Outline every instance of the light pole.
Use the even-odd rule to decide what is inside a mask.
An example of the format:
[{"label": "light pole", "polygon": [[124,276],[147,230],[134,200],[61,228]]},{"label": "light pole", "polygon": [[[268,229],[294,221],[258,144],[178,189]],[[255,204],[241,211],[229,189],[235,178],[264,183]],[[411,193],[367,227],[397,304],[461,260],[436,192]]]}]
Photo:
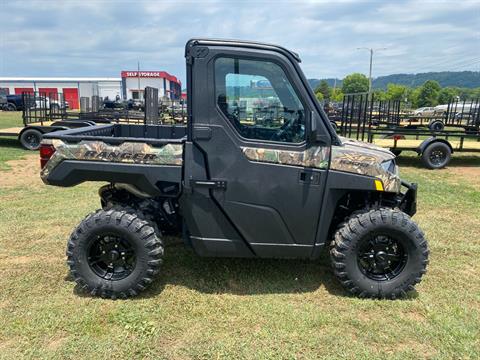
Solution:
[{"label": "light pole", "polygon": [[370,56],[369,75],[369,88],[368,92],[370,95],[372,88],[372,69],[373,57],[373,53],[376,51],[386,50],[386,48],[380,48],[376,49],[364,47],[360,47],[356,49],[359,50],[367,50],[370,52]]}]

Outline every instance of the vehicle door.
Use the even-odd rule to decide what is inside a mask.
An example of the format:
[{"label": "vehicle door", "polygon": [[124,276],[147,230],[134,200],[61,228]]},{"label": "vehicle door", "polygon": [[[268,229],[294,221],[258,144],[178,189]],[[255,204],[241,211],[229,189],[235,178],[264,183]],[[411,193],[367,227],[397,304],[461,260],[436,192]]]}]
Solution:
[{"label": "vehicle door", "polygon": [[[207,56],[194,60],[192,86],[194,114],[193,142],[205,155],[209,178],[216,181],[209,194],[235,228],[258,256],[308,256],[314,246],[327,172],[330,146],[328,140],[322,145],[309,143],[307,137],[312,119],[315,115],[315,107],[293,64],[283,55],[270,51],[239,50],[234,48],[210,47]],[[322,126],[318,131],[327,132]]]}]

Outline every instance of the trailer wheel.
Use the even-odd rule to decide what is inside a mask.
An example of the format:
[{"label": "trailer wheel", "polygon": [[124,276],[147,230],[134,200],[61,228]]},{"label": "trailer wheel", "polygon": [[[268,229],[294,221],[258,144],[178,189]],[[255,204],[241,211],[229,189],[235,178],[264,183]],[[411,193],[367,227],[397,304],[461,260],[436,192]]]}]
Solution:
[{"label": "trailer wheel", "polygon": [[149,222],[141,218],[134,212],[113,209],[106,211],[100,210],[87,216],[77,227],[72,234],[68,243],[66,254],[71,273],[80,288],[94,296],[116,299],[134,296],[149,287],[159,270],[162,262],[164,250],[161,238]]},{"label": "trailer wheel", "polygon": [[30,150],[37,150],[39,149],[42,138],[42,133],[39,131],[35,129],[28,129],[24,131],[23,131],[19,139],[21,144],[25,149]]},{"label": "trailer wheel", "polygon": [[452,154],[450,147],[446,143],[442,142],[434,142],[426,147],[422,154],[422,160],[425,166],[430,169],[440,169],[446,166],[449,162],[451,158],[451,152]]},{"label": "trailer wheel", "polygon": [[428,126],[431,131],[443,131],[445,126],[443,122],[440,120],[432,120],[429,124]]},{"label": "trailer wheel", "polygon": [[330,252],[334,273],[346,289],[353,294],[361,297],[394,299],[405,296],[407,292],[414,289],[414,285],[420,282],[422,275],[426,272],[429,250],[423,233],[407,214],[397,210],[383,208],[357,213],[353,215],[341,224],[334,237]]}]

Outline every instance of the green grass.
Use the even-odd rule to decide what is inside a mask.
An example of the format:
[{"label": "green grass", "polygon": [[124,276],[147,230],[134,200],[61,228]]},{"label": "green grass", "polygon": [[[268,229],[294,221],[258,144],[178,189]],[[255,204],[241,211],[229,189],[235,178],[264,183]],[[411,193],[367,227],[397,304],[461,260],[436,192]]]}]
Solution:
[{"label": "green grass", "polygon": [[[203,259],[181,245],[168,245],[163,271],[150,289],[139,298],[123,301],[114,301],[92,298],[79,293],[68,273],[64,253],[67,238],[75,225],[88,213],[99,207],[97,191],[99,184],[86,184],[73,188],[44,187],[36,174],[25,173],[25,177],[6,178],[23,167],[4,171],[0,183],[0,358],[10,359],[27,358],[116,358],[205,359],[220,358],[291,359],[295,358],[416,359],[420,358],[475,359],[480,358],[480,205],[480,180],[468,172],[480,163],[479,156],[455,157],[451,168],[440,171],[429,171],[419,167],[419,159],[407,156],[400,159],[402,177],[419,183],[419,211],[415,218],[423,229],[430,244],[431,260],[426,276],[409,298],[397,301],[363,300],[348,296],[332,276],[326,256],[317,262],[276,260]],[[33,155],[25,160],[25,166],[38,160]]]},{"label": "green grass", "polygon": [[[11,168],[6,162],[10,160],[15,160],[23,158],[25,155],[30,154],[35,152],[28,151],[22,148],[17,138],[13,137],[0,137],[0,172]],[[4,128],[19,127],[23,126],[22,117],[22,112],[10,112],[0,111],[0,129]]]},{"label": "green grass", "polygon": [[22,112],[16,111],[18,112],[14,112],[0,111],[0,129],[6,128],[17,127],[22,127],[23,125],[22,116]]}]

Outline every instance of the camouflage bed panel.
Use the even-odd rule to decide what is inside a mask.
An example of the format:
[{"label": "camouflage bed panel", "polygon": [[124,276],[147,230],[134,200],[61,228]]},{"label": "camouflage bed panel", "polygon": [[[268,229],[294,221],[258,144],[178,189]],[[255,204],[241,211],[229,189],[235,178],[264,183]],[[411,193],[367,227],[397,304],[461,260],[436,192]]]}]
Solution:
[{"label": "camouflage bed panel", "polygon": [[58,164],[64,160],[98,161],[109,162],[138,164],[161,165],[182,165],[183,144],[166,144],[160,147],[155,147],[145,143],[127,142],[117,145],[110,145],[100,141],[82,141],[78,143],[69,144],[57,139],[51,140],[44,140],[43,143],[54,145],[56,151],[41,172],[42,178],[46,178],[49,174]]}]

